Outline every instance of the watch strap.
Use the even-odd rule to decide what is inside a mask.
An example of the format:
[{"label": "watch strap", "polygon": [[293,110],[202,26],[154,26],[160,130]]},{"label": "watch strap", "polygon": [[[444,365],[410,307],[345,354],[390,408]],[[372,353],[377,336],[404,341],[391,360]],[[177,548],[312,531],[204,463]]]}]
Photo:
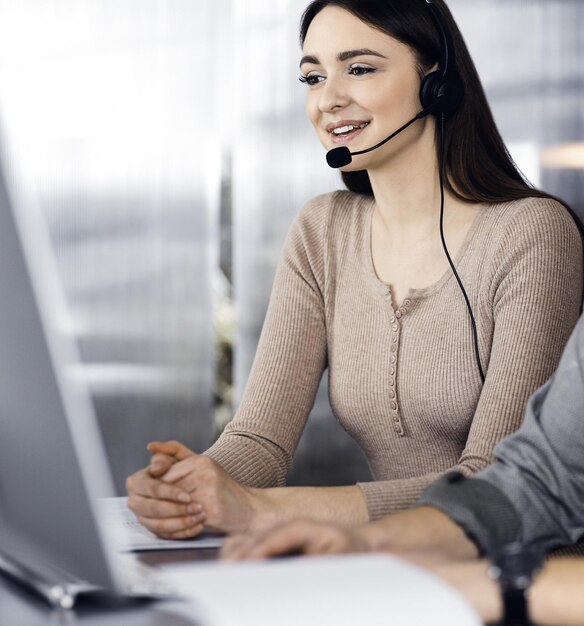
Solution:
[{"label": "watch strap", "polygon": [[504,623],[507,626],[530,626],[531,623],[529,619],[527,597],[527,589],[519,588],[503,588],[502,591]]}]

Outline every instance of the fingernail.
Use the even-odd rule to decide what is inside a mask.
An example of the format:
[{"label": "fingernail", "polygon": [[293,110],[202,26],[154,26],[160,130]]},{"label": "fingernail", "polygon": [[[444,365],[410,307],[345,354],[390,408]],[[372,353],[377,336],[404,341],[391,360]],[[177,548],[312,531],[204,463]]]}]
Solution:
[{"label": "fingernail", "polygon": [[192,521],[196,524],[200,524],[205,518],[206,517],[204,513],[202,513],[197,516],[193,516],[191,517]]},{"label": "fingernail", "polygon": [[177,500],[183,503],[187,503],[187,504],[191,502],[191,499],[189,495],[185,493],[181,493],[177,496]]},{"label": "fingernail", "polygon": [[198,504],[193,504],[189,505],[188,510],[189,513],[193,514],[197,514],[203,511],[203,507],[200,504],[196,503]]}]

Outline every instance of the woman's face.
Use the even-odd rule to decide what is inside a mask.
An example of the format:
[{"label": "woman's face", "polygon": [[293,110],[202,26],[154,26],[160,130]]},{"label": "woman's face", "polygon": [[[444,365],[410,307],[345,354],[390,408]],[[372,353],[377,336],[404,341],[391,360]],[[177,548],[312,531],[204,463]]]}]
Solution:
[{"label": "woman's face", "polygon": [[[300,67],[302,80],[308,85],[306,112],[326,150],[345,145],[352,151],[368,148],[388,136],[417,114],[422,109],[419,99],[420,77],[414,54],[408,46],[363,22],[347,11],[336,6],[328,6],[317,14],[310,25],[304,43]],[[354,157],[352,164],[343,168],[344,171],[370,169],[381,164],[406,145],[412,142],[413,128],[380,148],[364,155]]]}]

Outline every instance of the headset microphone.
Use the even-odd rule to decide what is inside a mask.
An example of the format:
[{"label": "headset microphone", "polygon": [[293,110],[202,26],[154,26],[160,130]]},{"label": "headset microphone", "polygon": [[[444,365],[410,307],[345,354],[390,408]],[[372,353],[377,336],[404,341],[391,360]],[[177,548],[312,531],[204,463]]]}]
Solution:
[{"label": "headset microphone", "polygon": [[442,102],[439,96],[433,103],[422,110],[414,117],[392,134],[370,148],[352,152],[345,146],[341,146],[330,150],[326,153],[326,158],[328,165],[332,168],[339,168],[352,163],[352,157],[358,155],[373,151],[386,143],[405,130],[415,122],[438,110]]}]

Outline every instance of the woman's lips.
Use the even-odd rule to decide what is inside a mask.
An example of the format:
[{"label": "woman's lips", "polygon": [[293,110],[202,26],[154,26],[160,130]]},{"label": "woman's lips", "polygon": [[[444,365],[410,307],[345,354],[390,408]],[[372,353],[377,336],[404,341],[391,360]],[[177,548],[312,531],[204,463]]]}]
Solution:
[{"label": "woman's lips", "polygon": [[[352,141],[360,135],[367,127],[368,123],[365,124],[365,125],[355,129],[347,133],[341,135],[337,135],[330,130],[329,134],[331,141],[334,145],[343,145],[348,143]],[[356,126],[356,124],[351,122],[336,127],[349,126],[351,125]]]}]

